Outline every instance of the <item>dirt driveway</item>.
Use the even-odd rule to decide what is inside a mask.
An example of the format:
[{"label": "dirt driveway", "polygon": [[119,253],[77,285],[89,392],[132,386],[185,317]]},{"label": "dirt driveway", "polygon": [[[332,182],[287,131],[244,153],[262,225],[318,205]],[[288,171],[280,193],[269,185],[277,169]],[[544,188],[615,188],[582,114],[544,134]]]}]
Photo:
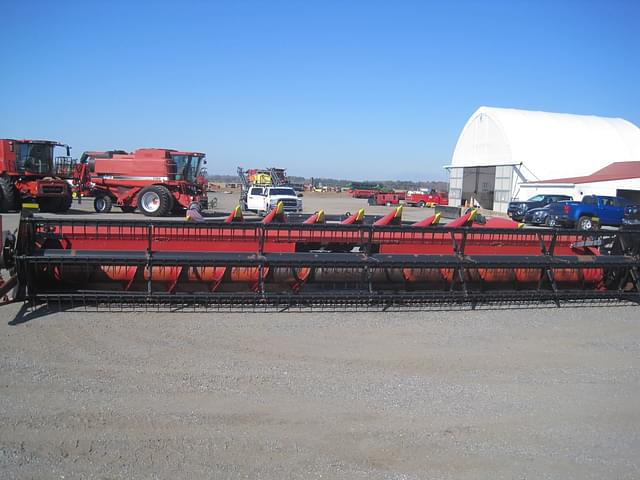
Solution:
[{"label": "dirt driveway", "polygon": [[544,478],[638,478],[640,442],[640,326],[637,307],[398,313],[217,313],[91,313],[19,314],[19,304],[0,308],[0,469],[2,478],[267,478],[413,479]]}]

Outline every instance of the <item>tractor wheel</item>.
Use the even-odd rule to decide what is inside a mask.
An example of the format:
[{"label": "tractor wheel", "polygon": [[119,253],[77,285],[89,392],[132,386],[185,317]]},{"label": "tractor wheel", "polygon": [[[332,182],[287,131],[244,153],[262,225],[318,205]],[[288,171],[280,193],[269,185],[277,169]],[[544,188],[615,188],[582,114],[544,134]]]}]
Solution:
[{"label": "tractor wheel", "polygon": [[597,227],[595,223],[596,222],[593,222],[592,218],[588,216],[583,216],[581,217],[580,217],[576,225],[578,230],[595,230]]},{"label": "tractor wheel", "polygon": [[71,193],[69,193],[63,197],[59,198],[57,207],[56,212],[63,213],[68,211],[71,207],[73,199]]},{"label": "tractor wheel", "polygon": [[120,207],[123,213],[134,213],[136,208],[130,205],[122,205]]},{"label": "tractor wheel", "polygon": [[9,179],[4,177],[0,177],[0,212],[8,212],[17,208],[18,201],[19,195],[15,188],[13,184]]},{"label": "tractor wheel", "polygon": [[112,208],[113,202],[111,197],[107,195],[103,195],[95,198],[94,201],[94,208],[97,213],[109,213]]},{"label": "tractor wheel", "polygon": [[425,207],[426,203],[423,201],[419,201],[417,205],[418,207],[423,208]]},{"label": "tractor wheel", "polygon": [[145,188],[141,191],[138,197],[138,204],[140,209],[145,216],[150,216],[155,217],[166,216],[173,208],[173,197],[167,188],[162,186],[154,185]]}]

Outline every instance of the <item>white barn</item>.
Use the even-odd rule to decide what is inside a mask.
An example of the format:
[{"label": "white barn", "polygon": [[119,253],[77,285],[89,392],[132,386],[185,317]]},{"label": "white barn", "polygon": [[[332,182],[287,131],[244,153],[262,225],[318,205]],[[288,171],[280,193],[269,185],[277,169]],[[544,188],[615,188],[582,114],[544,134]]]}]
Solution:
[{"label": "white barn", "polygon": [[450,176],[449,201],[451,205],[461,205],[473,195],[483,208],[506,212],[508,202],[514,199],[522,199],[530,193],[529,188],[521,189],[522,183],[542,183],[547,179],[572,178],[589,175],[615,162],[640,161],[640,129],[624,119],[499,108],[480,107],[468,120],[457,142],[449,168]]}]

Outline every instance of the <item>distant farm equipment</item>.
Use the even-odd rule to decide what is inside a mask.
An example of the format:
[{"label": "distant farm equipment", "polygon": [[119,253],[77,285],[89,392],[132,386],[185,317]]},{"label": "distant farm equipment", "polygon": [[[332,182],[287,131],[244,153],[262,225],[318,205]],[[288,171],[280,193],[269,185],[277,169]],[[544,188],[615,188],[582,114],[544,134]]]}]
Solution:
[{"label": "distant farm equipment", "polygon": [[348,193],[354,198],[364,198],[366,199],[374,197],[377,193],[388,192],[391,191],[385,187],[385,186],[373,183],[363,182],[352,182],[349,187]]},{"label": "distant farm equipment", "polygon": [[401,203],[405,200],[405,192],[381,192],[376,194],[368,199],[368,203],[371,205],[387,205],[385,206],[397,205]]},{"label": "distant farm equipment", "polygon": [[433,207],[437,205],[448,205],[448,196],[447,192],[436,192],[435,190],[425,191],[419,190],[421,191],[410,191],[406,193],[405,203],[410,206],[423,207]]}]

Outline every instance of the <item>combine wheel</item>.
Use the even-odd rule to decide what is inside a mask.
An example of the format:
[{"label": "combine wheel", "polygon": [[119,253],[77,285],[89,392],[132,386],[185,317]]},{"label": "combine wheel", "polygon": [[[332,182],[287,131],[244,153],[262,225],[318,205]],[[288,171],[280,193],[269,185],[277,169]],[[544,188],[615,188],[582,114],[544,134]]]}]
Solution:
[{"label": "combine wheel", "polygon": [[56,211],[62,213],[67,212],[71,207],[73,199],[71,193],[69,193],[59,199]]},{"label": "combine wheel", "polygon": [[56,197],[39,197],[37,200],[41,212],[51,213],[55,213],[59,211],[63,199]]},{"label": "combine wheel", "polygon": [[167,188],[162,186],[154,185],[144,188],[140,193],[138,203],[140,209],[145,216],[149,216],[156,217],[165,216],[172,211],[173,205],[173,197]]},{"label": "combine wheel", "polygon": [[7,212],[11,210],[16,209],[18,202],[18,195],[12,182],[8,179],[4,177],[0,177],[0,212]]},{"label": "combine wheel", "polygon": [[588,216],[584,216],[580,217],[576,225],[578,230],[593,230],[597,229],[595,222],[593,222],[592,218]]},{"label": "combine wheel", "polygon": [[96,212],[101,213],[108,213],[111,211],[113,202],[111,198],[107,195],[102,196],[94,198],[94,208]]}]

